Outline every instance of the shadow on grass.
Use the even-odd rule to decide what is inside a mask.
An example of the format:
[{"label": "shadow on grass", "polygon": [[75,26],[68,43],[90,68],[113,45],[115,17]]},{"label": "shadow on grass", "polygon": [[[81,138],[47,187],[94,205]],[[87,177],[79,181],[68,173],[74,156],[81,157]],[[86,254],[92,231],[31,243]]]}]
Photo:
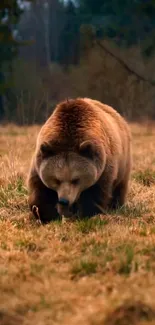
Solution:
[{"label": "shadow on grass", "polygon": [[[152,309],[152,308],[141,302],[128,302],[123,305],[117,308],[109,315],[107,317],[104,322],[104,325],[135,325],[139,324],[139,321],[155,321],[155,310]],[[99,325],[102,323],[98,324]]]}]

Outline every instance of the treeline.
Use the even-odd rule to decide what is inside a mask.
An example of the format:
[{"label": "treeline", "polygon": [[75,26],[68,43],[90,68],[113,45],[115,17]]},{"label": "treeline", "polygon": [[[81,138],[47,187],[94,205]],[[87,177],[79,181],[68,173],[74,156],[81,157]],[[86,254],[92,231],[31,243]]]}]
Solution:
[{"label": "treeline", "polygon": [[64,1],[57,0],[15,1],[7,0],[0,4],[0,119],[20,123],[38,123],[45,120],[57,102],[66,97],[87,96],[96,98],[114,107],[129,119],[148,118],[155,118],[154,104],[155,100],[155,73],[154,69],[155,59],[154,55],[155,45],[155,5],[154,1],[134,0],[103,0],[95,1],[91,0]]}]

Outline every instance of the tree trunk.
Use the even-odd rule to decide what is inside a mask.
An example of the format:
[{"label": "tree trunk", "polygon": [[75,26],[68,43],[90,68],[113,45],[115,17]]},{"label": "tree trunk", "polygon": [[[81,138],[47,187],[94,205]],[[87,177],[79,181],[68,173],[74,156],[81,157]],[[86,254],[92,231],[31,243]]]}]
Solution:
[{"label": "tree trunk", "polygon": [[[2,94],[0,92],[0,120],[1,122],[4,118],[5,113],[4,109],[4,105],[3,98]],[[0,72],[0,83],[1,85],[4,81],[4,76],[2,72]]]}]

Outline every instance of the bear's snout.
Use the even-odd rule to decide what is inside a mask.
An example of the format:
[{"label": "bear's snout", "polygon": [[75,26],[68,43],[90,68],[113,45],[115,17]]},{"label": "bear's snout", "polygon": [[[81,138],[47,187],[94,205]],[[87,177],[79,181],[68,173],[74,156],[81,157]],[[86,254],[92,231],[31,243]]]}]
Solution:
[{"label": "bear's snout", "polygon": [[77,204],[75,203],[72,205],[71,206],[68,200],[64,198],[60,198],[58,201],[57,206],[57,210],[60,216],[69,217],[71,217],[77,213],[78,207],[77,209]]},{"label": "bear's snout", "polygon": [[68,214],[68,217],[70,213],[69,208],[69,200],[65,198],[61,197],[58,199],[57,210],[59,214],[59,215],[63,216],[61,215],[67,216]]},{"label": "bear's snout", "polygon": [[69,200],[68,200],[64,198],[60,198],[58,201],[58,205],[59,204],[63,206],[69,206]]}]

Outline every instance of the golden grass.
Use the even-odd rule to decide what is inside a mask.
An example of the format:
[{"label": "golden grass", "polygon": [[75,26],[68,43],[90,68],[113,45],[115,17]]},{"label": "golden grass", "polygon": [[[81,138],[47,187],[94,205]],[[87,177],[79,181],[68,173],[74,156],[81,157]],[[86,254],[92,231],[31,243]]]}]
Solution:
[{"label": "golden grass", "polygon": [[30,325],[34,324],[41,325],[61,324],[68,325],[151,325],[155,324],[155,126],[152,122],[142,125],[132,124],[133,142],[133,154],[134,162],[131,181],[131,185],[126,206],[111,215],[96,217],[91,220],[79,221],[68,223],[54,222],[45,226],[39,225],[29,217],[29,211],[27,205],[27,191],[24,184],[39,127],[18,127],[11,125],[0,127],[0,325]]}]

